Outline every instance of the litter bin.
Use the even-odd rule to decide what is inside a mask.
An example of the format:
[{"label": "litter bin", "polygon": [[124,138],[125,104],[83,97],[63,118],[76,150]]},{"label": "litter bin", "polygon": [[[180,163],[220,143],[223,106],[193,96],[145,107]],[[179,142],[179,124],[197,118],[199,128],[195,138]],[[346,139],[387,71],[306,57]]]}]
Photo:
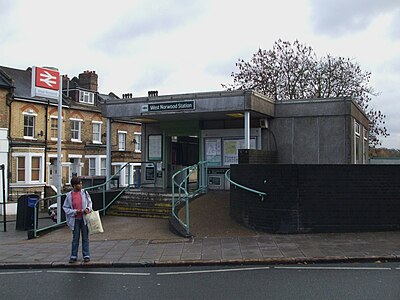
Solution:
[{"label": "litter bin", "polygon": [[[34,214],[35,206],[39,199],[39,196],[34,194],[29,194],[31,195],[24,195],[20,197],[19,197],[18,201],[16,221],[16,230],[26,230],[33,229],[34,219]],[[38,211],[37,209],[37,213],[36,217],[38,217]]]}]

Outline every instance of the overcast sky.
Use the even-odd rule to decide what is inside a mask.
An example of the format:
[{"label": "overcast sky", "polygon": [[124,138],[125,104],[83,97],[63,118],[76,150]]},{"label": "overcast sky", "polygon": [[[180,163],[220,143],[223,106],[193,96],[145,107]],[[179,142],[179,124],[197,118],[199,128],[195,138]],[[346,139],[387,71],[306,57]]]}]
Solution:
[{"label": "overcast sky", "polygon": [[360,64],[363,70],[372,72],[372,85],[379,95],[373,98],[373,106],[386,114],[387,127],[391,135],[383,141],[383,146],[390,148],[400,148],[400,124],[398,116],[400,109],[400,0],[248,0],[244,1],[226,0],[117,0],[110,1],[94,0],[73,0],[65,1],[43,0],[0,0],[0,65],[21,69],[25,69],[33,65],[58,67],[61,73],[73,77],[85,70],[95,70],[99,77],[99,92],[104,93],[114,92],[121,97],[122,93],[131,93],[135,96],[146,96],[148,90],[159,90],[159,95],[221,90],[221,83],[232,83],[230,74],[236,70],[235,63],[240,58],[247,60],[260,48],[269,50],[277,39],[292,41],[296,40],[313,47],[319,57],[327,54],[352,58]]}]

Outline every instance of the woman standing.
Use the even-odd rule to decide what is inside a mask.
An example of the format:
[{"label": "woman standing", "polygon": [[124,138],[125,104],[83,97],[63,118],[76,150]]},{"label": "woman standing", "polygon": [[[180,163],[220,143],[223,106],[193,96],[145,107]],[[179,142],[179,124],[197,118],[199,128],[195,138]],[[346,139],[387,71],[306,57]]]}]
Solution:
[{"label": "woman standing", "polygon": [[86,218],[86,215],[92,211],[92,202],[89,194],[82,189],[82,180],[78,177],[71,177],[71,185],[74,189],[67,193],[63,208],[66,216],[67,224],[71,229],[73,234],[71,254],[69,263],[73,263],[77,261],[79,244],[80,234],[82,234],[82,253],[84,262],[90,262],[89,240],[89,236]]}]

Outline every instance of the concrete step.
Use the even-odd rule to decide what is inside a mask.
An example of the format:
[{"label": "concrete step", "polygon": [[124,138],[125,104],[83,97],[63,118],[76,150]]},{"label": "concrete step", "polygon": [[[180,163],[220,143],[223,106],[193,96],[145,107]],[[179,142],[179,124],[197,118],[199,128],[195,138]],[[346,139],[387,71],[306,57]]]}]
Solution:
[{"label": "concrete step", "polygon": [[139,206],[148,207],[164,207],[171,208],[172,205],[171,202],[158,202],[142,200],[124,199],[119,199],[115,201],[114,205],[122,206],[127,207],[135,207]]},{"label": "concrete step", "polygon": [[107,214],[121,216],[143,217],[152,218],[168,218],[171,212],[171,206],[172,195],[167,193],[146,192],[138,191],[130,191],[123,194],[110,208],[107,212]]},{"label": "concrete step", "polygon": [[171,207],[155,207],[141,206],[129,207],[117,205],[113,205],[110,209],[110,210],[117,211],[126,211],[145,212],[150,212],[165,213],[169,214],[171,211]]},{"label": "concrete step", "polygon": [[134,217],[151,218],[168,219],[169,217],[169,213],[158,213],[153,211],[153,212],[134,211],[124,210],[110,210],[106,212],[109,215],[117,216]]}]

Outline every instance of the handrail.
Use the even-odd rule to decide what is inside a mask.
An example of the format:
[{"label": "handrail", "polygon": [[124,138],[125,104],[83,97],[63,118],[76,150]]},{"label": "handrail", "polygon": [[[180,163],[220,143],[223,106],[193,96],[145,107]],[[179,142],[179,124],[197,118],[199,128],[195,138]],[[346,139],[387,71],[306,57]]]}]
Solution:
[{"label": "handrail", "polygon": [[[201,193],[207,193],[208,189],[208,179],[207,181],[208,172],[207,161],[199,161],[198,163],[184,168],[180,170],[173,174],[172,179],[172,216],[183,226],[185,230],[187,235],[190,235],[189,212],[189,198],[199,195]],[[198,177],[198,184],[197,189],[189,193],[187,183],[190,176],[195,170],[199,170]],[[185,222],[179,218],[175,212],[175,207],[184,201],[185,203]],[[179,184],[176,180],[178,174],[185,174],[183,177],[181,182]],[[177,200],[175,200],[175,186],[179,187],[178,188]]]},{"label": "handrail", "polygon": [[[103,183],[93,186],[85,188],[85,191],[96,189],[102,189],[103,193],[103,208],[97,210],[105,215],[105,211],[112,205],[119,196],[127,190],[129,190],[132,184],[131,182],[131,170],[129,167],[133,164],[152,164],[154,169],[156,168],[155,162],[141,161],[139,162],[128,162],[124,165],[114,174],[107,180]],[[121,171],[125,168],[128,168],[128,182],[126,186],[106,205],[106,190],[105,188],[109,182],[110,182],[120,175]],[[48,200],[64,196],[68,193],[62,193],[64,194],[59,194],[43,198],[38,200],[35,205],[34,208],[33,236],[33,237],[37,237],[37,233],[46,230],[53,228],[56,228],[66,223],[66,221],[59,222],[59,223],[48,226],[38,229],[37,226],[38,225],[37,214],[38,205],[40,201],[48,201]],[[156,180],[155,175],[153,181],[149,184],[155,184]],[[29,237],[29,230],[28,232],[28,239]],[[133,185],[135,185],[134,181]]]},{"label": "handrail", "polygon": [[[238,183],[237,183],[230,179],[230,169],[228,169],[225,173],[225,178],[232,184],[238,187],[254,193],[256,193],[261,197],[261,201],[264,201],[264,196],[268,195],[264,192],[258,191],[242,185]],[[229,178],[228,176],[229,173]]]}]

